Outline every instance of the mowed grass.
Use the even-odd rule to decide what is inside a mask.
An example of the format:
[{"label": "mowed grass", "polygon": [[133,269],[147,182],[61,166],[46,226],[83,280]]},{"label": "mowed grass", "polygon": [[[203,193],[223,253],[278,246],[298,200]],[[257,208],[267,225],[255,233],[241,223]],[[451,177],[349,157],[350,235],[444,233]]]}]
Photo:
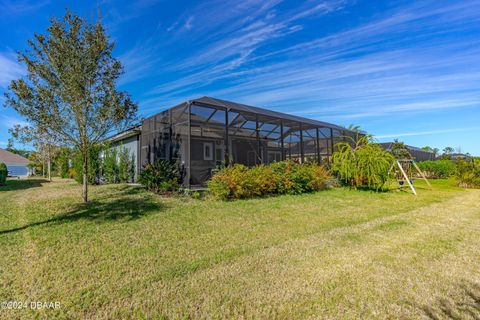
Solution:
[{"label": "mowed grass", "polygon": [[187,198],[165,198],[148,193],[139,187],[123,185],[91,187],[91,203],[84,205],[80,202],[80,186],[70,180],[55,180],[50,183],[41,180],[11,181],[0,190],[0,301],[59,301],[62,308],[55,310],[0,310],[0,318],[111,319],[246,318],[284,319],[311,318],[368,318],[441,318],[479,319],[480,312],[480,190],[461,190],[445,180],[434,181],[434,190],[429,190],[419,181],[417,198],[406,190],[377,193],[340,188],[311,194],[227,202],[204,201]]}]

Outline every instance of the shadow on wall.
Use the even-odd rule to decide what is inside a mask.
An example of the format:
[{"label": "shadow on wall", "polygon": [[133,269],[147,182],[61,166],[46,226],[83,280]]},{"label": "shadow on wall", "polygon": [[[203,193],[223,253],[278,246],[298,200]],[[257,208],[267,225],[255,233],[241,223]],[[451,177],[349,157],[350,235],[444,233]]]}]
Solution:
[{"label": "shadow on wall", "polygon": [[27,189],[32,188],[41,187],[43,183],[48,183],[49,181],[45,179],[12,179],[8,178],[5,186],[0,186],[0,192],[5,191],[13,191]]},{"label": "shadow on wall", "polygon": [[451,299],[443,298],[433,305],[430,305],[421,307],[422,311],[428,319],[480,319],[480,283],[466,282],[460,285],[460,289],[462,293],[461,298],[455,299]]},{"label": "shadow on wall", "polygon": [[126,222],[138,219],[149,214],[157,213],[165,210],[167,206],[158,202],[153,195],[143,194],[140,197],[135,195],[142,193],[142,189],[137,187],[124,186],[119,188],[113,193],[104,194],[99,197],[88,202],[75,204],[71,210],[67,212],[43,221],[35,222],[18,227],[5,230],[0,230],[0,235],[19,231],[34,227],[50,224],[54,225],[58,224],[74,222],[81,219],[94,221],[99,223],[118,220],[119,221]]}]

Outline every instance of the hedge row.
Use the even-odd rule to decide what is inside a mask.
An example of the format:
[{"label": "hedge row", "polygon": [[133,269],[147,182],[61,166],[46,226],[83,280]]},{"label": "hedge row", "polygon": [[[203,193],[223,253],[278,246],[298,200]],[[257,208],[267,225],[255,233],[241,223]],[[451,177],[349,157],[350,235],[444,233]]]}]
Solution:
[{"label": "hedge row", "polygon": [[480,188],[480,159],[477,158],[470,161],[457,161],[457,169],[456,178],[459,186],[467,188]]},{"label": "hedge row", "polygon": [[7,174],[8,176],[8,171],[7,167],[4,163],[0,163],[0,186],[4,185],[6,184]]},{"label": "hedge row", "polygon": [[418,165],[419,167],[426,175],[429,178],[435,179],[448,178],[455,175],[457,171],[457,166],[453,161],[449,160],[437,160],[433,161],[427,161],[419,162]]},{"label": "hedge row", "polygon": [[260,165],[250,168],[240,164],[236,164],[231,167],[227,167],[217,172],[208,183],[210,195],[218,199],[237,199],[257,197],[269,195],[292,194],[297,194],[321,190],[327,188],[329,182],[332,178],[326,169],[322,166],[315,164],[299,164],[292,161],[282,161],[266,165]]}]

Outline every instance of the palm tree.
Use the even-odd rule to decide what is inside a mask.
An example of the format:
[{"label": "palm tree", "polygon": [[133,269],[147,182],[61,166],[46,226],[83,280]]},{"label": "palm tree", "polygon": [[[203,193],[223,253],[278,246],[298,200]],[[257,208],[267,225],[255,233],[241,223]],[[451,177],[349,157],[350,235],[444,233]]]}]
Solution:
[{"label": "palm tree", "polygon": [[348,130],[355,132],[360,132],[362,131],[360,126],[359,125],[349,124],[347,127]]},{"label": "palm tree", "polygon": [[454,152],[454,148],[450,147],[446,147],[443,149],[443,153],[448,155]]}]

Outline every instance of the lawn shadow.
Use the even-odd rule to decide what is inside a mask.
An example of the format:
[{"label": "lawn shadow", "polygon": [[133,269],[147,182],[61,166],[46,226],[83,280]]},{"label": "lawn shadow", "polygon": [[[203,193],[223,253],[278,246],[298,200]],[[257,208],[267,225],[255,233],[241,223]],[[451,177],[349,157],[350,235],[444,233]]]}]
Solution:
[{"label": "lawn shadow", "polygon": [[359,186],[357,187],[347,187],[351,190],[368,193],[388,193],[392,192],[392,190],[389,186],[385,186],[381,188],[377,189],[373,189],[367,186]]},{"label": "lawn shadow", "polygon": [[439,319],[480,319],[480,284],[472,282],[466,282],[459,285],[463,296],[456,299],[444,298],[440,299],[432,305],[421,306],[420,308],[428,319],[438,320]]},{"label": "lawn shadow", "polygon": [[41,187],[43,183],[48,183],[49,181],[45,179],[10,179],[6,181],[6,185],[4,186],[0,186],[0,192],[5,191],[14,191],[26,189],[33,188]]},{"label": "lawn shadow", "polygon": [[139,188],[133,188],[126,186],[126,188],[122,188],[115,192],[114,196],[106,194],[91,200],[87,203],[79,203],[74,205],[69,211],[46,220],[27,224],[22,226],[5,230],[0,230],[0,235],[11,233],[42,225],[53,224],[71,223],[82,219],[87,220],[94,221],[99,223],[113,221],[126,222],[138,219],[150,214],[158,213],[167,209],[166,205],[157,201],[152,195],[136,196],[139,193],[143,191]]}]

